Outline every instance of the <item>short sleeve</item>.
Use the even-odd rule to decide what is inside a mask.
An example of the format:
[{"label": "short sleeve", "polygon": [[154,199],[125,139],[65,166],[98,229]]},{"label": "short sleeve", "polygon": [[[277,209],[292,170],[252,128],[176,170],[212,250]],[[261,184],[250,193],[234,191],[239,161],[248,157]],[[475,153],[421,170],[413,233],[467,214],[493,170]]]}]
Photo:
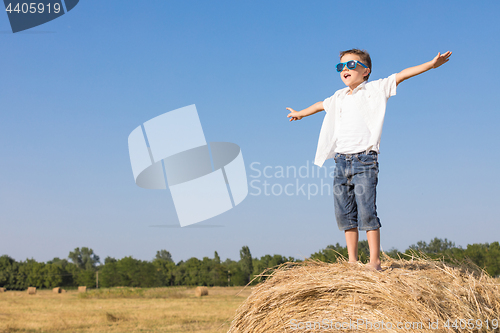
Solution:
[{"label": "short sleeve", "polygon": [[387,78],[382,80],[383,81],[382,88],[385,92],[386,93],[386,97],[388,98],[392,96],[396,95],[396,91],[397,87],[396,82],[396,74],[393,74]]},{"label": "short sleeve", "polygon": [[332,96],[327,98],[323,101],[323,105],[324,109],[327,113],[333,110],[334,110],[335,104],[334,106],[335,95]]},{"label": "short sleeve", "polygon": [[392,75],[386,78],[375,81],[372,81],[372,84],[376,85],[379,90],[382,91],[386,98],[387,99],[392,96],[396,95],[396,74],[392,74]]}]

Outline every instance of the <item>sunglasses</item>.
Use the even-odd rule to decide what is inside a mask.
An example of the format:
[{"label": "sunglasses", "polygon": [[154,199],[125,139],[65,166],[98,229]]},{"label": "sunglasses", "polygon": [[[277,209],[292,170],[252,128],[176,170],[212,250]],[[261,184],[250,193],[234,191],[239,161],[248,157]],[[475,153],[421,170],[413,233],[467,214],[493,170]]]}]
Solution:
[{"label": "sunglasses", "polygon": [[342,72],[342,71],[346,65],[347,67],[347,68],[351,70],[356,68],[357,64],[358,64],[364,67],[364,68],[368,68],[367,66],[360,62],[359,61],[351,60],[351,61],[340,63],[336,65],[336,68],[338,72]]}]

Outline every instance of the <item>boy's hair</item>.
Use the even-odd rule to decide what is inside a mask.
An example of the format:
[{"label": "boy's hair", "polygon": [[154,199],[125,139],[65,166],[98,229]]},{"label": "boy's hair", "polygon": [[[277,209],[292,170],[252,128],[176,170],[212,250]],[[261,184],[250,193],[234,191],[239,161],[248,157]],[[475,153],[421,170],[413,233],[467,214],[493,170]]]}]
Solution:
[{"label": "boy's hair", "polygon": [[340,52],[340,60],[344,55],[349,54],[354,54],[359,56],[364,64],[370,69],[370,73],[366,76],[364,78],[365,81],[368,81],[370,75],[372,70],[372,64],[371,59],[369,53],[365,50],[355,49],[351,49],[349,50]]}]

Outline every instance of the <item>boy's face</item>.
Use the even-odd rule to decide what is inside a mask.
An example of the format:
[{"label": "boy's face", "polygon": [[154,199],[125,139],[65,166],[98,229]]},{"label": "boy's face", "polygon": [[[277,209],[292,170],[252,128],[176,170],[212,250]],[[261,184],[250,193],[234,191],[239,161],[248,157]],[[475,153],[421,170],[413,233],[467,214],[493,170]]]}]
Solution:
[{"label": "boy's face", "polygon": [[[364,81],[364,77],[370,73],[370,69],[362,66],[358,64],[355,69],[348,69],[346,65],[340,73],[341,78],[345,85],[354,88],[356,87]],[[363,63],[363,62],[359,56],[355,54],[345,54],[340,61],[343,62],[347,62],[352,60],[356,60]]]}]

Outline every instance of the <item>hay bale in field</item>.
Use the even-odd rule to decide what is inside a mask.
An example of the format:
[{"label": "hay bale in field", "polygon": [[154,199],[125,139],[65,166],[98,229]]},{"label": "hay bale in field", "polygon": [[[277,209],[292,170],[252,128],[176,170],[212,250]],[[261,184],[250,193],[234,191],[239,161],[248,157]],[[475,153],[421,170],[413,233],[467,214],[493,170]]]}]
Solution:
[{"label": "hay bale in field", "polygon": [[81,293],[85,293],[87,288],[86,286],[79,286],[78,288],[78,292]]},{"label": "hay bale in field", "polygon": [[63,289],[61,289],[61,293],[66,293],[67,291]]},{"label": "hay bale in field", "polygon": [[34,287],[28,287],[28,290],[27,291],[29,295],[33,295],[36,294],[36,289],[38,288]]},{"label": "hay bale in field", "polygon": [[200,286],[195,289],[195,294],[197,297],[206,296],[208,295],[208,288],[203,286],[200,287]]},{"label": "hay bale in field", "polygon": [[1,293],[5,292],[5,288],[0,288],[0,293]]},{"label": "hay bale in field", "polygon": [[353,332],[357,331],[374,332],[398,332],[402,330],[424,332],[456,332],[455,328],[445,326],[447,320],[464,320],[473,319],[476,330],[481,323],[484,329],[488,319],[491,327],[492,319],[500,319],[500,282],[472,266],[461,266],[453,267],[445,263],[418,258],[407,261],[387,259],[382,265],[384,271],[380,272],[370,270],[360,264],[350,264],[344,261],[332,264],[309,260],[302,263],[286,263],[267,274],[269,278],[255,287],[249,297],[238,309],[229,329],[228,333],[288,332],[314,330]]},{"label": "hay bale in field", "polygon": [[55,287],[57,288],[53,288],[53,293],[61,293],[61,288],[59,287]]}]

